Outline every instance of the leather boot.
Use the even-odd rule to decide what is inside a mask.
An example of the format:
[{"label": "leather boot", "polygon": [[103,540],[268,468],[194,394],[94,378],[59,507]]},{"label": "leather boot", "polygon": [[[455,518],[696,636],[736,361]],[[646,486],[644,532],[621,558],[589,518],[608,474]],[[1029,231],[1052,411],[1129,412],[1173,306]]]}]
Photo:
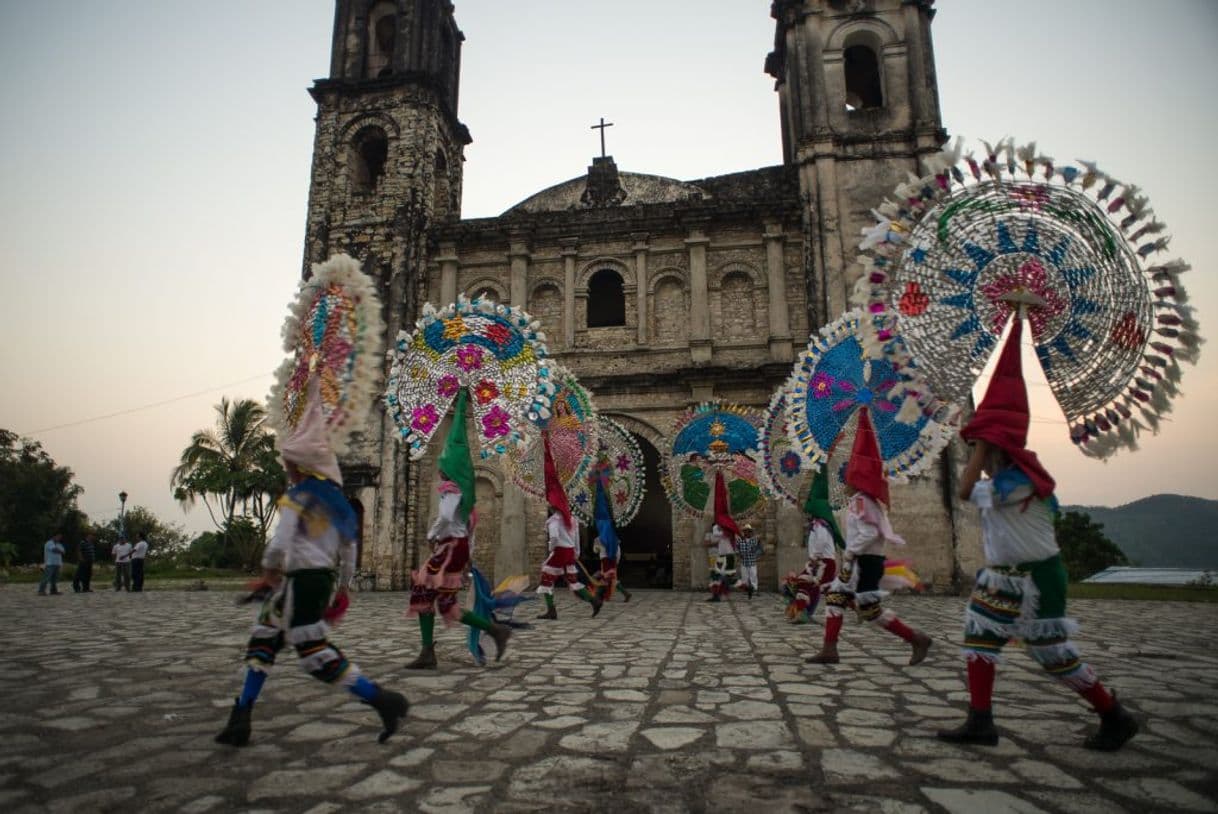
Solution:
[{"label": "leather boot", "polygon": [[423,647],[418,657],[406,665],[406,669],[416,670],[419,669],[436,669],[437,665],[434,644]]},{"label": "leather boot", "polygon": [[252,705],[244,707],[240,706],[236,698],[228,720],[224,729],[214,738],[215,742],[239,747],[247,745],[250,739],[251,731],[251,719]]},{"label": "leather boot", "polygon": [[1101,722],[1099,730],[1088,737],[1083,743],[1086,748],[1099,751],[1117,751],[1131,738],[1139,731],[1139,726],[1135,718],[1118,702],[1108,712],[1100,714]]},{"label": "leather boot", "polygon": [[911,667],[924,661],[932,644],[932,640],[930,636],[919,631],[911,643],[912,647],[912,653],[908,663]]},{"label": "leather boot", "polygon": [[548,607],[546,611],[535,618],[542,619],[557,620],[558,618],[555,607]]},{"label": "leather boot", "polygon": [[805,663],[814,664],[836,664],[840,662],[836,643],[824,643],[820,652],[812,657],[805,659]]},{"label": "leather boot", "polygon": [[994,725],[991,710],[980,711],[969,707],[968,716],[964,724],[954,730],[942,730],[937,733],[937,737],[942,740],[954,743],[983,745],[992,746],[997,744],[999,739],[998,732]]},{"label": "leather boot", "polygon": [[597,617],[603,606],[603,600],[598,597],[594,596],[591,601],[592,609],[592,617]]},{"label": "leather boot", "polygon": [[499,661],[506,649],[508,640],[512,634],[512,630],[509,626],[495,622],[488,633],[494,641],[496,646],[496,651],[495,660]]},{"label": "leather boot", "polygon": [[378,743],[383,743],[398,730],[400,719],[406,716],[409,706],[408,701],[402,694],[382,688],[378,686],[376,696],[364,702],[375,708],[381,719],[383,728],[378,737]]}]

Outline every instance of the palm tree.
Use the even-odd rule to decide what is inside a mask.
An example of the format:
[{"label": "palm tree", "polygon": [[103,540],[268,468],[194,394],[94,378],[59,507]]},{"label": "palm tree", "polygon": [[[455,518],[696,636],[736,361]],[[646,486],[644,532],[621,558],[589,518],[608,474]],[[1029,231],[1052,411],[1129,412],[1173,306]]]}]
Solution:
[{"label": "palm tree", "polygon": [[260,402],[248,399],[231,402],[225,397],[215,407],[217,418],[215,429],[196,430],[171,476],[175,499],[188,510],[201,499],[219,530],[226,533],[231,527],[235,518],[252,516],[265,539],[265,533],[276,511],[275,498],[282,492],[284,476],[275,452],[274,438],[266,424],[267,414]]}]

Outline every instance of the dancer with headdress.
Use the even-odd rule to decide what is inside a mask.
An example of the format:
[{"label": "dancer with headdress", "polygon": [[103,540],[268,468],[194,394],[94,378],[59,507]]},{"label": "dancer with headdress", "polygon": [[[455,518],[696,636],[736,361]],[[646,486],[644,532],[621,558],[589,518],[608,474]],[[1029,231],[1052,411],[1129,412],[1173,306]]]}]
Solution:
[{"label": "dancer with headdress", "polygon": [[992,697],[996,668],[1003,646],[1013,638],[1023,640],[1031,656],[1051,675],[1086,699],[1100,718],[1100,728],[1083,742],[1089,750],[1116,751],[1139,731],[1137,721],[1102,684],[1071,638],[1078,624],[1066,616],[1067,575],[1055,536],[1055,481],[1026,444],[1030,418],[1020,359],[1021,318],[1016,316],[982,403],[960,435],[974,445],[959,486],[959,498],[974,501],[981,513],[986,567],[979,572],[966,614],[964,639],[970,700],[966,722],[956,729],[938,732],[938,738],[953,742],[995,746],[999,737],[993,722]]},{"label": "dancer with headdress", "polygon": [[598,479],[595,485],[594,521],[596,533],[591,546],[599,560],[600,568],[596,575],[603,583],[598,595],[605,602],[610,601],[616,591],[621,591],[625,601],[629,601],[631,593],[619,584],[618,567],[621,557],[621,548],[603,482]]},{"label": "dancer with headdress", "polygon": [[706,535],[704,545],[709,549],[714,549],[715,557],[709,575],[709,585],[710,597],[705,601],[720,602],[730,595],[733,581],[737,572],[735,559],[736,555],[735,541],[741,531],[730,514],[725,483],[722,472],[717,470],[714,487],[714,522],[710,530]]},{"label": "dancer with headdress", "polygon": [[396,731],[409,706],[405,697],[371,682],[328,638],[329,625],[340,620],[349,603],[348,588],[357,561],[357,516],[344,495],[338,458],[355,430],[354,417],[364,415],[378,375],[383,331],[380,303],[373,284],[353,258],[340,254],[312,267],[310,278],[302,282],[283,330],[284,348],[290,355],[280,367],[268,401],[269,423],[277,429],[276,439],[291,484],[279,502],[279,523],[262,559],[263,579],[245,601],[263,600],[246,649],[246,672],[240,696],[236,699],[226,726],[214,740],[239,747],[250,742],[252,708],[279,653],[287,643],[295,647],[302,668],[321,681],[341,686],[377,710],[383,726],[378,739],[382,743]]},{"label": "dancer with headdress", "polygon": [[545,599],[546,611],[537,618],[553,620],[558,618],[554,601],[553,590],[559,577],[563,577],[569,590],[582,600],[591,604],[593,617],[600,613],[603,601],[591,593],[581,580],[578,564],[579,530],[571,512],[565,491],[557,475],[550,449],[548,434],[543,433],[545,490],[549,509],[546,525],[548,540],[548,555],[541,568],[540,583],[536,591]]},{"label": "dancer with headdress", "polygon": [[882,465],[879,448],[869,416],[869,409],[859,409],[858,427],[846,475],[846,482],[851,492],[847,508],[846,542],[840,572],[830,587],[826,599],[826,619],[823,644],[820,652],[805,661],[817,664],[835,664],[840,661],[837,646],[846,607],[856,607],[859,618],[901,638],[911,645],[910,666],[917,665],[925,659],[932,642],[928,635],[907,625],[881,603],[884,593],[879,587],[885,571],[884,544],[904,545],[905,541],[892,528],[886,510],[889,503],[889,492]]},{"label": "dancer with headdress", "polygon": [[845,544],[829,501],[829,492],[827,476],[823,466],[818,468],[804,506],[804,511],[808,518],[807,554],[809,559],[802,572],[788,579],[788,587],[793,599],[787,608],[787,616],[793,623],[805,623],[811,620],[824,590],[835,578],[837,571],[836,548],[844,548]]},{"label": "dancer with headdress", "polygon": [[452,424],[438,462],[439,476],[439,511],[426,537],[433,550],[428,560],[413,573],[408,615],[418,617],[422,648],[418,656],[406,665],[407,669],[435,669],[438,663],[435,655],[434,629],[437,612],[449,624],[460,623],[488,634],[496,644],[496,661],[502,657],[512,632],[509,626],[497,623],[472,611],[462,609],[458,596],[464,582],[466,569],[471,561],[476,521],[474,472],[466,431],[467,392],[462,388],[458,394]]}]

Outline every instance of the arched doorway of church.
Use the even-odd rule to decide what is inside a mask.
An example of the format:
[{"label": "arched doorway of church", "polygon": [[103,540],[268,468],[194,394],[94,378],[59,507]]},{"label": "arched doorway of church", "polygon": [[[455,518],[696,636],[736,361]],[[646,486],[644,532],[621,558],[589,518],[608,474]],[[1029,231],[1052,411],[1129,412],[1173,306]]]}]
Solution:
[{"label": "arched doorway of church", "polygon": [[672,510],[660,481],[660,455],[654,446],[644,437],[631,433],[643,452],[646,486],[643,501],[638,513],[630,523],[618,529],[622,547],[622,557],[619,567],[619,578],[627,588],[673,588],[673,563]]}]

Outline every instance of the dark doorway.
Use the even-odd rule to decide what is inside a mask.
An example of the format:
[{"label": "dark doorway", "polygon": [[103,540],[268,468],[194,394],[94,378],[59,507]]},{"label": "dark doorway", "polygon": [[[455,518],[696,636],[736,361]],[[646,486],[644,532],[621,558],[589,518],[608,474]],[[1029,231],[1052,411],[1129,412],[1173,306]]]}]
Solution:
[{"label": "dark doorway", "polygon": [[622,546],[622,559],[619,566],[619,578],[626,587],[671,589],[673,576],[672,559],[672,509],[660,482],[660,457],[658,451],[643,437],[632,434],[643,452],[646,484],[642,506],[633,521],[618,530]]}]

